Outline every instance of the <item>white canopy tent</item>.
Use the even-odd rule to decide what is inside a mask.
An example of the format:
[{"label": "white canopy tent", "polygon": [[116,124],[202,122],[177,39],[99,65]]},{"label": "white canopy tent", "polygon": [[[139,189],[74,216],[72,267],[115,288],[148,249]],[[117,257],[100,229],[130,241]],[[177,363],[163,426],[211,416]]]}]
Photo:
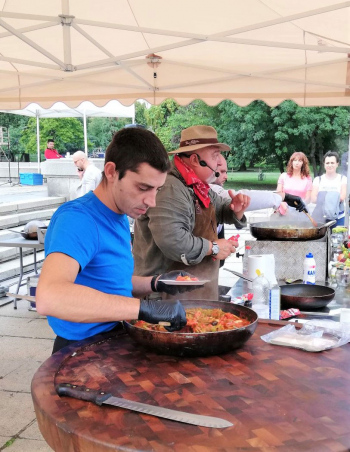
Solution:
[{"label": "white canopy tent", "polygon": [[73,0],[0,0],[0,109],[22,109],[33,101],[50,108],[55,101],[62,101],[73,108],[86,99],[100,106],[113,98],[129,106],[137,99],[144,99],[153,104],[158,104],[168,98],[173,98],[181,104],[186,104],[198,98],[213,106],[224,99],[230,99],[240,105],[246,105],[259,98],[274,107],[287,98],[303,106],[350,105],[350,1],[324,0],[190,0]]},{"label": "white canopy tent", "polygon": [[86,155],[88,155],[87,138],[87,117],[116,117],[131,118],[133,124],[135,121],[135,107],[132,105],[127,107],[114,100],[109,102],[104,107],[98,107],[89,101],[85,101],[75,108],[71,108],[61,102],[57,102],[50,108],[44,108],[39,105],[34,103],[30,104],[25,108],[21,110],[0,110],[0,112],[3,112],[27,116],[36,117],[37,131],[37,144],[38,170],[40,173],[40,118],[53,118],[78,117],[83,118],[84,136],[84,146]]}]

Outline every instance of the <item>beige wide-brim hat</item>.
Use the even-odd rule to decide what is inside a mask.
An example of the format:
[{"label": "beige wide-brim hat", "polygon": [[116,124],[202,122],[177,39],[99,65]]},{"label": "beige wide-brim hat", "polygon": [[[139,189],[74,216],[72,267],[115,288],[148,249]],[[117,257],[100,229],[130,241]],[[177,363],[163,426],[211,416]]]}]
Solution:
[{"label": "beige wide-brim hat", "polygon": [[193,126],[183,130],[181,133],[180,146],[177,150],[171,151],[170,150],[169,154],[177,154],[185,152],[190,152],[211,146],[216,146],[222,151],[229,151],[230,147],[226,144],[218,142],[216,130],[210,126],[202,126]]}]

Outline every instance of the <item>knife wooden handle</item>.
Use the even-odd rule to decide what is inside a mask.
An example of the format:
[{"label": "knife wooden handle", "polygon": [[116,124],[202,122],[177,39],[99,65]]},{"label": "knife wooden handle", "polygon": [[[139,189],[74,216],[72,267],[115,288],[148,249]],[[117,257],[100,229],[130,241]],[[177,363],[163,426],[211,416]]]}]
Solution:
[{"label": "knife wooden handle", "polygon": [[112,396],[111,394],[90,389],[83,386],[79,386],[66,383],[63,383],[56,385],[56,391],[59,396],[66,396],[74,398],[81,400],[92,402],[100,406],[107,399]]}]

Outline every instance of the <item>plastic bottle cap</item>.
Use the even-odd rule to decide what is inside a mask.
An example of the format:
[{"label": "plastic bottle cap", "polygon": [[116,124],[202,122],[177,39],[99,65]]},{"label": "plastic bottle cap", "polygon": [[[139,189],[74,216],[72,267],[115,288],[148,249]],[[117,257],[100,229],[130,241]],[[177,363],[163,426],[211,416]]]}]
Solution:
[{"label": "plastic bottle cap", "polygon": [[[251,245],[250,247],[249,245],[245,247],[246,250],[250,250],[251,249]],[[350,236],[349,237],[350,239]]]},{"label": "plastic bottle cap", "polygon": [[308,253],[306,256],[306,258],[313,258],[313,254],[312,253]]}]

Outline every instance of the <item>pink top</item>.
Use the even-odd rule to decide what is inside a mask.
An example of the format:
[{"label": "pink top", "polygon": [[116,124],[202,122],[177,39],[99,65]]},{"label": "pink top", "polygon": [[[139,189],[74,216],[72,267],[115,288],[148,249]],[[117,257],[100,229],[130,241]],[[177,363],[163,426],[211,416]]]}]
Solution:
[{"label": "pink top", "polygon": [[286,173],[282,173],[278,180],[278,184],[281,184],[284,192],[290,194],[301,197],[303,199],[305,199],[307,192],[312,190],[312,180],[310,176],[302,178],[303,179],[294,178],[290,176]]}]

